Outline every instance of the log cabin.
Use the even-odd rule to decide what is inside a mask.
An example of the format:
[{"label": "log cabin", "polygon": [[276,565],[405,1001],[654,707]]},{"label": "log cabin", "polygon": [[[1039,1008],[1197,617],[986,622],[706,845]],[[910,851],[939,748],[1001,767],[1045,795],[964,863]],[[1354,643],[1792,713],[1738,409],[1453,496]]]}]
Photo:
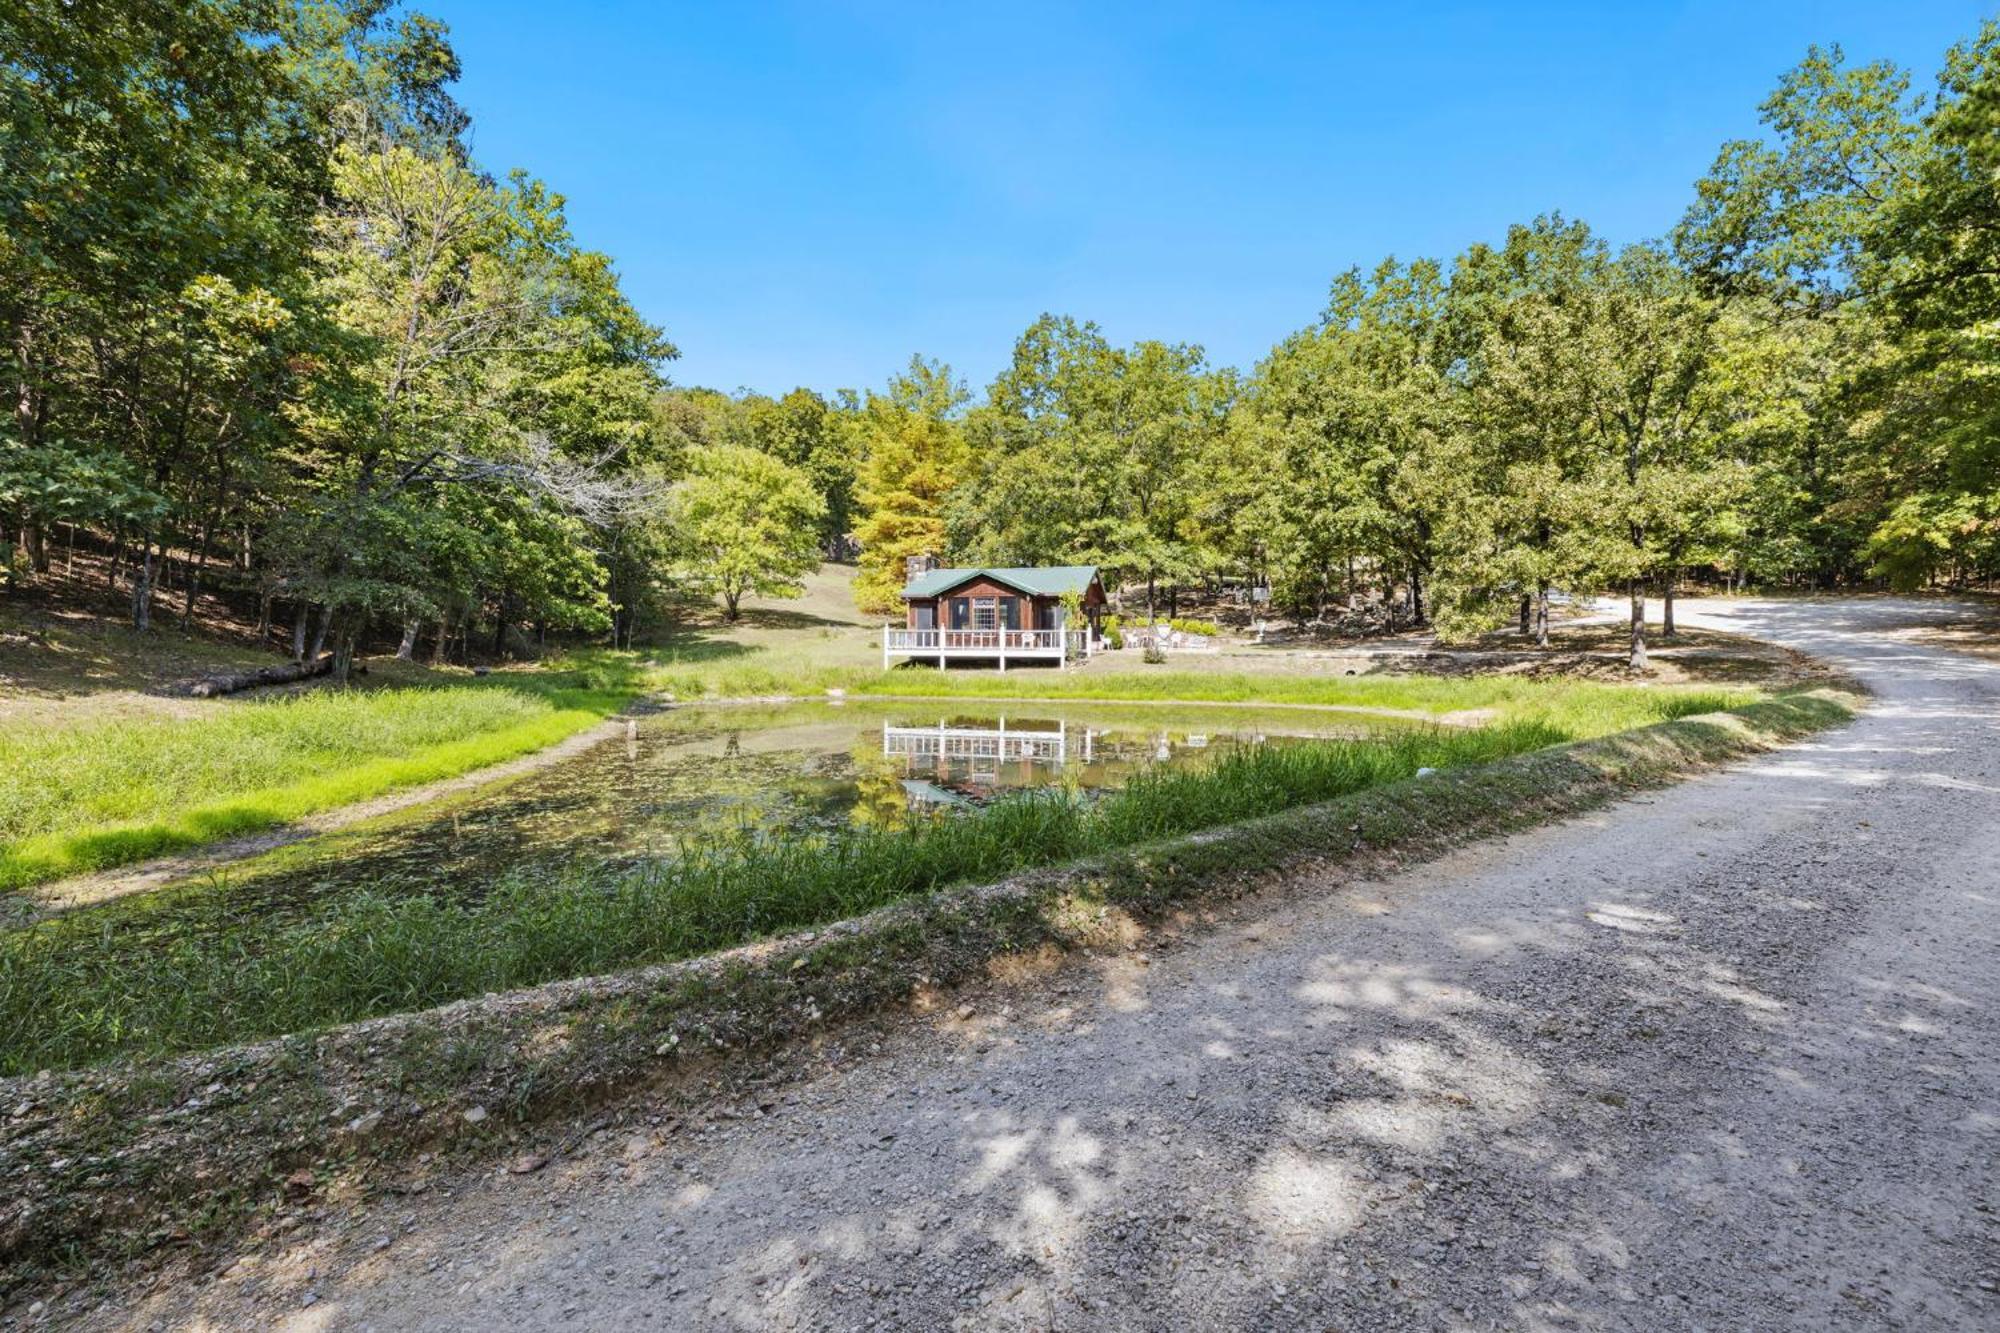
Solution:
[{"label": "log cabin", "polygon": [[[993,665],[1004,672],[1010,664],[1062,665],[1092,656],[1100,644],[1102,618],[1107,599],[1095,566],[983,567],[935,567],[927,557],[911,558],[903,595],[906,625],[884,627],[884,667],[898,656],[945,666],[957,661]],[[1081,624],[1069,624],[1063,600],[1072,593],[1079,599],[1083,615]]]}]

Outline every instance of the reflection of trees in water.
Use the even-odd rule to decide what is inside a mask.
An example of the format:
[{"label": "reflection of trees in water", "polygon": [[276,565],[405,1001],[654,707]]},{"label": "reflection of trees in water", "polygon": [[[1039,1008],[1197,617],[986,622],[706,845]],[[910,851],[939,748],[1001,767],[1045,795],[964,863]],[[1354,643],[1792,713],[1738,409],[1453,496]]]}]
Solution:
[{"label": "reflection of trees in water", "polygon": [[849,817],[854,825],[861,828],[894,829],[906,826],[910,818],[908,794],[902,784],[904,761],[899,757],[882,754],[879,741],[869,732],[852,749],[853,772],[855,776],[856,798]]}]

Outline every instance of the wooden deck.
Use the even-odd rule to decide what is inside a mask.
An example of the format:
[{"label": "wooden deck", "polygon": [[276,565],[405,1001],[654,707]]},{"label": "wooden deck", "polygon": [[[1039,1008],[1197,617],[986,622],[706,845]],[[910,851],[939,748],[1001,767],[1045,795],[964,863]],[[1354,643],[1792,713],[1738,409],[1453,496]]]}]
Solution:
[{"label": "wooden deck", "polygon": [[896,656],[935,660],[940,668],[955,660],[991,660],[1004,672],[1009,662],[1060,663],[1089,657],[1094,650],[1087,631],[1055,629],[914,629],[890,626],[883,628],[883,655],[885,669]]}]

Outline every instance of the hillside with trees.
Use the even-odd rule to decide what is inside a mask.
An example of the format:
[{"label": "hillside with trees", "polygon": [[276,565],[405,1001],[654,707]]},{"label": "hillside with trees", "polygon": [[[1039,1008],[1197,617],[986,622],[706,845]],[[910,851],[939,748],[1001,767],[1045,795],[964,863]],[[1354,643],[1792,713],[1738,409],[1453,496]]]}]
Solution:
[{"label": "hillside with trees", "polygon": [[[1550,592],[1618,592],[1631,599],[1633,664],[1644,665],[1646,601],[1658,596],[1670,635],[1676,586],[1689,579],[1732,587],[1969,586],[2000,575],[2000,477],[1984,325],[1996,309],[1992,246],[1999,28],[1990,25],[1950,54],[1936,92],[1915,95],[1908,72],[1883,64],[1849,66],[1837,49],[1811,51],[1762,107],[1767,138],[1724,145],[1686,212],[1659,240],[1617,247],[1575,218],[1540,216],[1447,261],[1389,261],[1336,276],[1321,320],[1283,339],[1247,377],[1208,365],[1199,347],[1148,341],[1118,349],[1094,325],[1050,314],[1033,324],[979,404],[950,417],[967,458],[955,486],[925,505],[890,486],[862,492],[863,517],[894,514],[895,531],[944,531],[944,554],[966,563],[1093,561],[1153,611],[1178,588],[1227,580],[1271,587],[1276,605],[1302,619],[1327,619],[1334,604],[1393,603],[1399,618],[1462,634],[1513,622],[1546,638]],[[900,452],[879,427],[861,447]]]},{"label": "hillside with trees", "polygon": [[95,551],[141,631],[216,594],[254,611],[263,639],[301,659],[373,649],[445,661],[554,635],[631,646],[666,627],[673,599],[782,593],[822,558],[860,559],[859,606],[892,613],[906,555],[995,564],[1095,562],[1132,608],[1173,615],[1187,590],[1267,586],[1280,613],[1318,621],[1363,603],[1456,635],[1508,623],[1546,631],[1550,594],[1614,591],[1631,599],[1633,661],[1644,662],[1643,608],[1684,581],[1800,587],[1970,585],[2000,574],[2000,458],[1991,388],[2000,29],[1989,25],[1949,53],[1936,90],[1918,93],[1907,71],[1814,49],[1764,104],[1765,137],[1728,144],[1658,240],[1618,246],[1575,218],[1539,216],[1448,259],[1388,260],[1334,277],[1323,315],[1240,375],[1185,341],[1115,345],[1095,323],[1050,313],[1021,333],[1009,365],[980,393],[922,356],[878,390],[732,394],[668,383],[675,345],[622,295],[612,259],[576,243],[556,186],[480,165],[451,89],[459,64],[441,24],[372,0],[88,6],[26,0],[0,15],[0,365],[9,407],[0,430],[0,598],[48,574],[57,547]]}]

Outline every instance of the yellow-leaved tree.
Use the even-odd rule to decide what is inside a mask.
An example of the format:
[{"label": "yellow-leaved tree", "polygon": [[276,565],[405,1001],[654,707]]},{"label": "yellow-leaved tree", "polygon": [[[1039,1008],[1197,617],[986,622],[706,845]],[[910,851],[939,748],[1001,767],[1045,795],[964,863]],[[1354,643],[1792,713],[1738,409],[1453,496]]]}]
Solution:
[{"label": "yellow-leaved tree", "polygon": [[861,457],[855,494],[861,518],[854,531],[861,550],[854,594],[857,606],[865,612],[889,614],[900,606],[908,556],[942,553],[945,541],[944,502],[966,467],[967,446],[955,415],[969,395],[945,365],[914,356],[906,373],[893,377],[884,393],[869,392],[857,425]]}]

